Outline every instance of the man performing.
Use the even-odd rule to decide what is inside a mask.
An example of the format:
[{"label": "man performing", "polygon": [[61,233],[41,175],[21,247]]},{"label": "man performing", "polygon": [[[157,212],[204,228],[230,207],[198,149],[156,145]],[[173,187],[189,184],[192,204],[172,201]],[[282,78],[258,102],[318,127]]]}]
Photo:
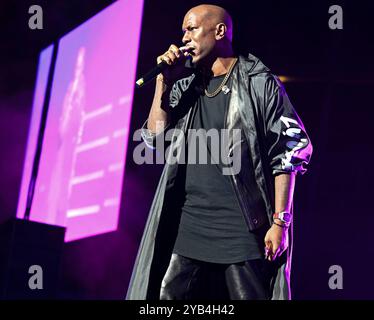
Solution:
[{"label": "man performing", "polygon": [[[228,139],[220,138],[219,143],[231,158],[240,157],[240,170],[231,169],[231,174],[224,174],[225,158],[213,163],[166,162],[151,208],[128,289],[127,299],[232,299],[290,299],[290,277],[292,242],[292,203],[296,174],[305,172],[312,153],[312,145],[301,121],[291,104],[282,84],[259,59],[250,54],[246,57],[234,55],[232,44],[232,19],[222,7],[210,5],[200,5],[189,10],[183,21],[183,48],[172,44],[168,51],[158,57],[157,62],[165,61],[169,66],[156,80],[155,94],[149,116],[142,129],[142,136],[147,145],[154,148],[169,129],[174,129],[169,149],[169,158],[185,146],[189,161],[191,154],[200,159],[201,150],[187,138],[193,130],[228,130]],[[212,155],[218,146],[206,137],[203,141],[207,154]],[[185,59],[191,59],[193,67],[190,75],[186,77]],[[236,132],[241,132],[238,140]]]}]

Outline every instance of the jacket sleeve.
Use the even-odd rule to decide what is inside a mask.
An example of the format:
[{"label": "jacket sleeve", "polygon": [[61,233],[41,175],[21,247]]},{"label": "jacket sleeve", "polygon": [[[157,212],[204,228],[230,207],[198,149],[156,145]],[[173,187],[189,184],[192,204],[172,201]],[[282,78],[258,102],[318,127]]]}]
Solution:
[{"label": "jacket sleeve", "polygon": [[[159,132],[156,134],[150,131],[147,127],[148,123],[148,118],[144,123],[141,129],[141,136],[147,146],[152,149],[156,149],[157,144],[158,145],[164,145],[162,144],[158,144],[156,143],[158,139],[165,139],[165,134],[167,129],[171,127],[171,121]],[[174,108],[177,104],[181,95],[181,93],[177,83],[175,83],[172,88],[170,92],[169,99],[169,107],[170,109]]]},{"label": "jacket sleeve", "polygon": [[310,139],[306,132],[303,124],[292,105],[282,84],[278,78],[273,75],[266,86],[265,101],[265,123],[267,151],[273,176],[280,173],[287,173],[294,172],[304,174],[307,169],[306,167],[310,160],[313,149]]},{"label": "jacket sleeve", "polygon": [[157,134],[150,131],[147,127],[148,119],[144,122],[144,123],[141,129],[141,136],[143,140],[147,146],[148,147],[152,149],[156,149],[158,139],[164,139],[164,137],[165,133],[169,126],[170,125],[166,125],[163,130],[158,133]]}]

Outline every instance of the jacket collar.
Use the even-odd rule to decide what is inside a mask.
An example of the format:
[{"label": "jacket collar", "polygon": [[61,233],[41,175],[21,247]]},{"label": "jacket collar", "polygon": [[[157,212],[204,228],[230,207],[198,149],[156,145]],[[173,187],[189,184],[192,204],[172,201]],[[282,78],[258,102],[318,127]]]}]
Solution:
[{"label": "jacket collar", "polygon": [[247,74],[247,76],[252,76],[257,74],[266,72],[270,72],[270,69],[263,64],[260,59],[255,56],[251,54],[248,54],[248,58],[241,55],[239,57],[239,62],[240,68],[244,74]]}]

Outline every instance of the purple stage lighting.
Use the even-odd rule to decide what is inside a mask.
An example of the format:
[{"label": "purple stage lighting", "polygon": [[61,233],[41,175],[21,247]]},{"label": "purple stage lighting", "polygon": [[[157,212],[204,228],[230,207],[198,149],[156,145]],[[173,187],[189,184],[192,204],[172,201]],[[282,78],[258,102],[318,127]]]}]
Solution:
[{"label": "purple stage lighting", "polygon": [[[143,0],[132,1],[124,0],[113,4],[65,36],[60,39],[52,87],[47,120],[39,169],[31,211],[30,220],[67,227],[65,241],[70,241],[110,231],[116,230],[118,221],[130,123],[143,4]],[[26,194],[30,173],[30,160],[34,152],[36,135],[39,127],[40,110],[37,93],[45,88],[45,69],[49,63],[47,56],[49,48],[41,53],[36,93],[26,160],[17,216],[22,217],[26,200]]]}]

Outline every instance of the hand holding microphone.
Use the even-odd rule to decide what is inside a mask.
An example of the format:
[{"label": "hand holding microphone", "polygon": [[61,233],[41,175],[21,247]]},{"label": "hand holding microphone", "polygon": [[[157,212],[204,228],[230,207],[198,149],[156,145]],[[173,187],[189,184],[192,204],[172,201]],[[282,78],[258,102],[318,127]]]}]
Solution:
[{"label": "hand holding microphone", "polygon": [[163,54],[157,57],[157,65],[140,79],[136,81],[137,87],[140,87],[152,80],[155,77],[160,74],[160,79],[167,84],[175,82],[182,75],[185,70],[185,65],[184,63],[191,55],[190,51],[194,48],[186,46],[183,46],[179,48],[175,45],[171,45],[167,51]]}]

